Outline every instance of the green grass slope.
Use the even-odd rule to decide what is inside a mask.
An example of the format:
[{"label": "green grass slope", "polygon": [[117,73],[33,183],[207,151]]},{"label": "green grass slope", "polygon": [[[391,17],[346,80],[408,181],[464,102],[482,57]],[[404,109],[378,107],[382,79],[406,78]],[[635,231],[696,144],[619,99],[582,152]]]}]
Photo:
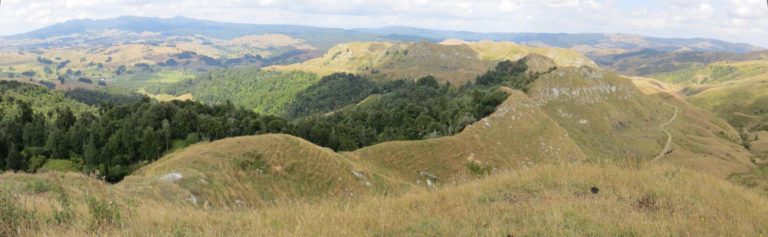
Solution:
[{"label": "green grass slope", "polygon": [[648,76],[654,78],[667,82],[681,84],[713,84],[749,78],[764,74],[768,71],[768,60],[752,60],[754,61],[733,62],[723,61],[705,65],[698,65],[689,67],[679,70],[666,73],[654,74]]}]

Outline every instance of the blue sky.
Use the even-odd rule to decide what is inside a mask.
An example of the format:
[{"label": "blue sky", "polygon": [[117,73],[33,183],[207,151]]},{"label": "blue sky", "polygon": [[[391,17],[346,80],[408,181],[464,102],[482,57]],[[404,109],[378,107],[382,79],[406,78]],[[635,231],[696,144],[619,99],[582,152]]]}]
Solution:
[{"label": "blue sky", "polygon": [[404,26],[486,32],[630,33],[666,37],[703,37],[750,43],[768,48],[768,4],[764,0],[532,0],[249,0],[39,0],[2,0],[0,10],[0,36],[24,32],[71,19],[85,18],[100,19],[125,15],[167,17],[179,16],[231,22],[293,24],[348,28],[359,27]]}]

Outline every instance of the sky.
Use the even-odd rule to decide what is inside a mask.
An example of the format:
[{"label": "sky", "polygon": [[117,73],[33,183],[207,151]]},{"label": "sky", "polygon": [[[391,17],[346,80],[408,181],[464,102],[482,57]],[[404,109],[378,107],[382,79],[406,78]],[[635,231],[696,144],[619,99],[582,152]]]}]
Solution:
[{"label": "sky", "polygon": [[406,26],[436,29],[489,32],[612,33],[630,33],[650,36],[691,38],[695,37],[714,38],[734,42],[741,42],[768,47],[768,4],[766,0],[0,0],[0,35],[18,34],[68,20],[88,18],[99,19],[127,16],[173,17],[179,16],[228,22],[268,24],[292,24],[344,28],[398,26]]}]

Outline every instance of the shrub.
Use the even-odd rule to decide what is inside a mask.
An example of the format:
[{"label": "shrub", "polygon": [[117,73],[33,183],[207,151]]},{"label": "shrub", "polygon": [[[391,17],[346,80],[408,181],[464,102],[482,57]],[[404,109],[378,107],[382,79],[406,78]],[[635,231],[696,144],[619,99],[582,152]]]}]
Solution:
[{"label": "shrub", "polygon": [[37,155],[35,155],[30,158],[28,166],[28,171],[31,172],[37,172],[38,169],[42,168],[45,163],[47,158],[43,156]]},{"label": "shrub", "polygon": [[474,174],[482,176],[488,175],[492,173],[493,169],[494,168],[490,165],[485,164],[481,164],[477,162],[470,162],[467,164],[467,168]]},{"label": "shrub", "polygon": [[238,159],[236,159],[237,165],[241,170],[246,171],[251,171],[261,173],[263,173],[269,169],[269,166],[267,162],[263,160],[261,155],[255,152],[248,152]]}]

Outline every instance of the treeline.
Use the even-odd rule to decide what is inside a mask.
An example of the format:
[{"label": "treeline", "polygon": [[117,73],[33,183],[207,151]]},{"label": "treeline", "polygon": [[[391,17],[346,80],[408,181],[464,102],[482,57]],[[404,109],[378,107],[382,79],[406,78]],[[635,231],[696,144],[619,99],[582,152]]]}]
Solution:
[{"label": "treeline", "polygon": [[110,181],[118,181],[142,164],[154,161],[167,151],[175,147],[181,147],[204,140],[214,140],[228,137],[269,133],[281,133],[290,131],[288,124],[285,120],[270,116],[261,116],[251,111],[237,108],[230,103],[210,106],[194,102],[154,102],[147,98],[137,102],[120,105],[105,104],[96,112],[83,112],[76,115],[69,107],[63,106],[47,115],[34,111],[28,102],[11,98],[5,98],[13,101],[15,109],[1,112],[14,116],[4,116],[0,121],[0,157],[5,157],[5,170],[36,172],[49,159],[71,160],[81,170],[89,173],[96,172]]},{"label": "treeline", "polygon": [[5,92],[0,101],[0,158],[4,158],[2,169],[35,172],[50,159],[68,160],[83,172],[97,173],[112,182],[118,181],[142,165],[157,160],[168,151],[201,141],[209,141],[228,137],[272,133],[280,133],[296,135],[316,144],[340,151],[347,151],[382,142],[397,140],[415,140],[456,134],[472,123],[490,114],[507,96],[497,88],[503,85],[515,85],[518,89],[527,87],[535,78],[525,74],[525,65],[501,63],[497,68],[478,78],[477,82],[458,87],[439,83],[434,77],[425,77],[415,81],[403,80],[375,83],[366,78],[347,74],[336,74],[324,78],[320,84],[302,95],[294,107],[297,115],[308,115],[290,121],[276,116],[265,116],[248,109],[237,107],[230,102],[213,105],[190,101],[157,102],[144,97],[137,101],[107,98],[110,94],[78,92],[71,95],[104,102],[94,109],[68,98],[57,101],[46,100],[47,106],[36,100],[61,93],[15,82],[0,82],[0,91],[32,91],[41,95],[33,96]]},{"label": "treeline", "polygon": [[[458,88],[446,84],[441,85],[432,77],[424,77],[415,82],[402,80],[382,84],[378,90],[387,93],[376,97],[370,97],[368,101],[329,114],[318,114],[296,120],[296,135],[307,139],[319,145],[342,151],[352,150],[382,142],[400,140],[416,140],[457,134],[468,125],[492,113],[499,104],[504,101],[507,95],[493,87],[469,86]],[[342,75],[338,80],[347,80]]]},{"label": "treeline", "polygon": [[144,99],[144,97],[136,93],[108,91],[95,90],[91,90],[78,88],[79,89],[69,90],[63,93],[65,96],[79,102],[89,105],[93,106],[105,104],[117,105],[122,104],[126,104],[138,102]]},{"label": "treeline", "polygon": [[336,73],[322,78],[318,83],[297,94],[295,99],[286,110],[288,117],[295,118],[320,113],[324,113],[337,110],[345,106],[359,102],[373,94],[382,93],[382,89],[388,85],[381,86],[366,77],[347,73]]},{"label": "treeline", "polygon": [[452,135],[461,132],[465,127],[494,112],[497,106],[505,100],[507,95],[498,88],[502,86],[527,91],[533,81],[537,79],[540,74],[527,74],[528,67],[525,58],[517,61],[502,61],[493,69],[477,77],[474,82],[458,87],[446,83],[441,85],[434,77],[428,76],[414,81],[400,80],[377,83],[366,77],[340,73],[324,77],[319,83],[298,94],[295,102],[288,107],[288,116],[295,118],[295,135],[302,137],[316,144],[337,150],[348,151],[383,142],[399,140],[415,140]]}]

